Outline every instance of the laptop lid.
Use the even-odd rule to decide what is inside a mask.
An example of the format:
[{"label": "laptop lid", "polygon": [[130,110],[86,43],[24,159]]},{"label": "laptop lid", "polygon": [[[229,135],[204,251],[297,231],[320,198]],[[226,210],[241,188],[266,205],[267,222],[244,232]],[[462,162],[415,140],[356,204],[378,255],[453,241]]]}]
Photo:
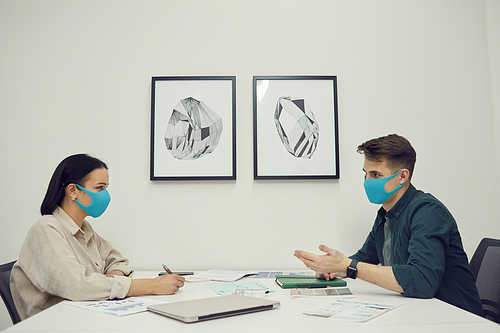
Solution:
[{"label": "laptop lid", "polygon": [[248,313],[276,308],[280,307],[280,302],[272,300],[238,295],[229,295],[200,299],[161,304],[148,306],[148,310],[172,318],[188,323]]}]

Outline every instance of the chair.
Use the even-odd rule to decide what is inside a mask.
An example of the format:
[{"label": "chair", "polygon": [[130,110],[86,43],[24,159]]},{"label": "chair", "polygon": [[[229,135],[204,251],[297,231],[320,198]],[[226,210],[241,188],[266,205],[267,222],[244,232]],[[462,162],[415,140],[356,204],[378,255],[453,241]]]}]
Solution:
[{"label": "chair", "polygon": [[9,282],[10,282],[10,276],[12,268],[16,261],[12,261],[12,262],[0,265],[0,293],[3,300],[13,323],[14,324],[18,323],[20,320],[12,298]]},{"label": "chair", "polygon": [[500,324],[500,240],[489,238],[483,238],[479,244],[470,262],[470,267],[474,277],[486,318]]}]

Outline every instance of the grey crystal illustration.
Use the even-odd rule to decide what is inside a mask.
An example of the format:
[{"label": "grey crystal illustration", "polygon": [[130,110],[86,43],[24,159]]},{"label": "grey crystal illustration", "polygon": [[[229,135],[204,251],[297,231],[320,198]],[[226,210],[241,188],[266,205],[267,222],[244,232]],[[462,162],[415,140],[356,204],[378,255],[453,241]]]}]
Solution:
[{"label": "grey crystal illustration", "polygon": [[167,150],[169,150],[173,157],[180,160],[189,160],[198,159],[213,152],[218,146],[223,128],[222,118],[203,102],[191,97],[181,99],[173,110],[169,120],[164,138]]},{"label": "grey crystal illustration", "polygon": [[274,115],[274,120],[278,134],[284,146],[289,153],[298,158],[305,158],[310,159],[316,150],[319,138],[319,126],[313,113],[308,106],[303,98],[280,97],[277,102]]}]

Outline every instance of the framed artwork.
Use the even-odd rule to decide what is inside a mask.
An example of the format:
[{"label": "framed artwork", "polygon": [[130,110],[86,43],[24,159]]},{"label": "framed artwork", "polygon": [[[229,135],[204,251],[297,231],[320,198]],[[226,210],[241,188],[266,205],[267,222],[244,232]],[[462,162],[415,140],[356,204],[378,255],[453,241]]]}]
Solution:
[{"label": "framed artwork", "polygon": [[337,97],[337,76],[254,76],[253,81],[254,169],[254,179],[340,179],[339,166],[338,122]]},{"label": "framed artwork", "polygon": [[236,180],[236,88],[236,76],[193,76],[175,77],[152,77],[151,106],[150,180]]}]

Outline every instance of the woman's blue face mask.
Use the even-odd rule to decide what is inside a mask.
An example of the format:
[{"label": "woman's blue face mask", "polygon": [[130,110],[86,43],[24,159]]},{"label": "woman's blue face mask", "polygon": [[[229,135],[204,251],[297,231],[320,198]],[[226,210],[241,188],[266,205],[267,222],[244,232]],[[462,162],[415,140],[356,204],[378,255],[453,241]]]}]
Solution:
[{"label": "woman's blue face mask", "polygon": [[102,215],[107,208],[111,200],[110,195],[107,189],[97,192],[93,192],[88,190],[77,184],[76,185],[79,189],[83,191],[91,197],[91,202],[89,206],[85,206],[76,199],[75,198],[75,202],[90,216],[96,218]]},{"label": "woman's blue face mask", "polygon": [[370,202],[376,204],[382,204],[390,197],[399,189],[405,184],[400,184],[393,190],[389,192],[385,190],[386,183],[391,180],[395,177],[400,173],[402,169],[391,176],[383,178],[373,179],[366,179],[365,175],[364,186],[366,194]]}]

